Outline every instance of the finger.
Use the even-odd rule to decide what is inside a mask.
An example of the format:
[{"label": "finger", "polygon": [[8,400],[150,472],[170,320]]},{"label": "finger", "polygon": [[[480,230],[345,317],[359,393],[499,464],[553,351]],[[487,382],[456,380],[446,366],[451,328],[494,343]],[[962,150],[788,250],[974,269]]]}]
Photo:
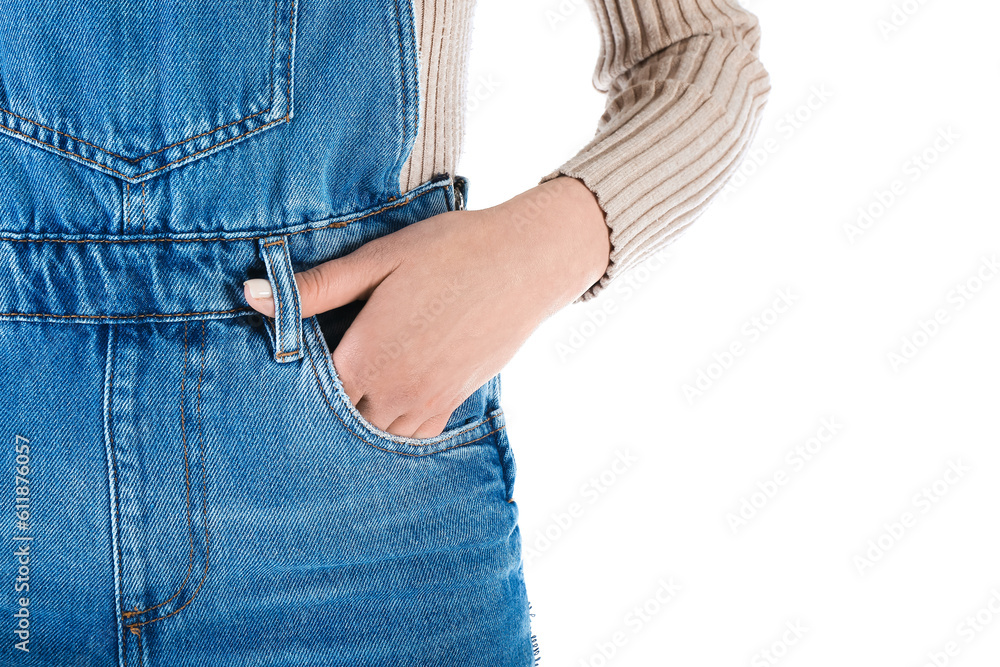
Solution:
[{"label": "finger", "polygon": [[251,279],[244,282],[244,296],[248,304],[257,311],[269,317],[274,317],[274,304],[270,284],[268,280],[262,279]]},{"label": "finger", "polygon": [[443,431],[450,417],[450,414],[441,414],[425,421],[410,437],[417,438],[431,438],[440,435]]},{"label": "finger", "polygon": [[357,410],[357,407],[364,397],[363,390],[359,387],[342,382],[342,386],[346,395],[352,404]]},{"label": "finger", "polygon": [[335,372],[345,393],[356,409],[371,385],[365,382],[364,373],[363,352],[352,342],[358,340],[357,336],[349,335],[357,323],[357,319],[350,327],[336,347],[329,355]]},{"label": "finger", "polygon": [[333,309],[369,297],[371,293],[398,265],[387,251],[384,243],[371,242],[344,256],[323,263],[294,275],[300,296],[302,317],[306,317]]},{"label": "finger", "polygon": [[393,421],[386,430],[390,433],[405,437],[413,437],[412,434],[420,428],[421,424],[425,422],[424,418],[413,415],[402,415]]},{"label": "finger", "polygon": [[363,418],[372,425],[381,430],[386,431],[399,415],[399,411],[387,411],[385,408],[375,405],[368,395],[364,395],[356,404],[356,408]]}]

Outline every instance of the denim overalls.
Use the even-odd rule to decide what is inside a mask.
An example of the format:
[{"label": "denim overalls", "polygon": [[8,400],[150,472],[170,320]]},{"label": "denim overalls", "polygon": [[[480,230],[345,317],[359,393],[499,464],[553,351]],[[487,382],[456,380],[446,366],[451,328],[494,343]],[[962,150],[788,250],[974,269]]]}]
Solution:
[{"label": "denim overalls", "polygon": [[[418,62],[409,0],[4,0],[0,27],[0,412],[7,507],[0,572],[0,665],[97,667],[524,666],[534,664],[513,489],[515,466],[504,426],[498,375],[479,389],[454,413],[441,437],[417,440],[390,435],[364,421],[343,390],[329,356],[359,304],[303,319],[293,274],[420,220],[464,205],[464,182],[446,173],[403,195],[397,183],[418,129]],[[266,277],[276,297],[276,317],[261,318],[242,299],[242,280]],[[391,364],[401,351],[389,348],[372,363]]]}]

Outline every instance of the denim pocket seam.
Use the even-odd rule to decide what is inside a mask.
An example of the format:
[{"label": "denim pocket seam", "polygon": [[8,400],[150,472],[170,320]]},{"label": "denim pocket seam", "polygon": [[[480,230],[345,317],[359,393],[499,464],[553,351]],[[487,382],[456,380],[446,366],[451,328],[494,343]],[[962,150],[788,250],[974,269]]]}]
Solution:
[{"label": "denim pocket seam", "polygon": [[90,163],[111,172],[129,182],[134,182],[138,179],[163,170],[176,164],[216,150],[227,144],[253,133],[260,131],[276,123],[289,120],[289,116],[282,116],[234,137],[220,141],[207,148],[189,154],[160,166],[132,176],[95,160],[83,156],[17,130],[1,123],[0,126],[8,131],[76,158]]},{"label": "denim pocket seam", "polygon": [[[289,30],[286,72],[286,105],[285,114],[227,139],[221,138],[206,148],[193,152],[153,169],[131,176],[99,161],[87,157],[78,152],[62,148],[48,141],[0,122],[0,127],[12,133],[105,169],[130,182],[207,152],[282,121],[288,121],[291,117],[291,103],[293,71],[292,63],[294,48],[295,21],[299,0],[288,0],[289,10]],[[268,67],[270,86],[269,102],[268,107],[211,129],[178,141],[134,158],[129,158],[104,148],[86,140],[55,129],[43,123],[15,113],[11,110],[0,107],[0,113],[17,119],[48,132],[62,136],[74,142],[85,145],[130,165],[136,165],[157,154],[205,136],[211,135],[254,118],[260,115],[274,112],[274,86],[275,56],[277,40],[277,12],[279,0],[275,0],[274,4],[270,62]]]},{"label": "denim pocket seam", "polygon": [[[349,417],[370,432],[372,437],[385,443],[393,445],[393,448],[383,446],[358,433],[336,407],[335,402],[343,403],[339,396],[330,397],[322,382],[313,352],[317,342],[322,347],[317,352],[329,356],[317,324],[316,317],[312,315],[309,319],[315,341],[309,341],[310,336],[304,336],[304,345],[320,394],[329,409],[343,426],[353,435],[367,445],[379,450],[406,456],[421,457],[473,444],[497,433],[505,428],[502,409],[493,410],[482,419],[472,424],[462,426],[459,430],[440,439],[431,438],[427,443],[410,443],[395,439],[391,434],[381,435],[376,427],[369,425],[352,413]],[[473,439],[446,446],[461,436],[482,427],[491,422],[499,422],[500,425]],[[332,361],[328,357],[323,368],[330,381],[334,382]],[[406,452],[396,447],[405,447],[418,450],[434,448],[429,451]],[[342,409],[350,411],[345,404]]]},{"label": "denim pocket seam", "polygon": [[[210,542],[208,520],[206,471],[202,403],[202,383],[205,366],[205,344],[206,332],[205,321],[201,320],[201,367],[199,373],[197,389],[197,405],[198,426],[202,475],[203,509],[203,517],[205,533],[205,562],[203,574],[196,588],[184,603],[169,612],[153,618],[124,624],[141,641],[141,627],[175,616],[187,607],[197,596],[205,582],[209,573],[210,561]],[[188,483],[187,509],[188,507],[189,535],[192,539],[192,549],[188,572],[176,593],[166,600],[142,610],[124,611],[122,616],[127,617],[141,615],[170,602],[182,591],[190,576],[194,562],[193,535],[190,520],[190,486]],[[187,363],[187,323],[185,323],[185,374]],[[187,471],[187,442],[184,438],[185,466]],[[184,395],[182,391],[181,402],[183,408]]]}]

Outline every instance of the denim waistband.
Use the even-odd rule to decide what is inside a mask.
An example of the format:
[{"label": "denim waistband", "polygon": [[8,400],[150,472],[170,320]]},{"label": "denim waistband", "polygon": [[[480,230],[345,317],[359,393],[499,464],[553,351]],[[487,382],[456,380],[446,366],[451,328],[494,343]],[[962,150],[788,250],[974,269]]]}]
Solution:
[{"label": "denim waistband", "polygon": [[316,223],[255,232],[182,234],[159,237],[0,235],[0,319],[59,321],[83,323],[165,321],[235,317],[253,312],[244,300],[242,282],[249,278],[268,278],[259,239],[284,236],[293,269],[299,271],[347,253],[373,239],[438,213],[463,207],[464,179],[444,175],[434,178],[402,196],[361,211]]}]

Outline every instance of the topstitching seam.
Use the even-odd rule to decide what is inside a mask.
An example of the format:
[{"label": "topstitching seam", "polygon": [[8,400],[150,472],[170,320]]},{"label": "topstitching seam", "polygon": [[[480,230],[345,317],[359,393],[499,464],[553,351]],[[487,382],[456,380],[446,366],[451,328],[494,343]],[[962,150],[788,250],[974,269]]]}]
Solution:
[{"label": "topstitching seam", "polygon": [[[136,164],[151,156],[178,145],[189,142],[206,135],[214,133],[231,126],[255,117],[263,113],[271,111],[273,107],[273,80],[274,58],[276,39],[276,31],[273,27],[272,34],[272,54],[269,66],[271,81],[270,103],[267,108],[239,119],[183,140],[136,158],[128,158],[103,148],[92,143],[69,134],[54,129],[40,123],[19,115],[5,108],[0,108],[0,112],[6,113],[45,130],[64,136],[72,140],[92,147],[106,154],[132,164]],[[28,137],[59,150],[63,150],[54,145],[37,138],[27,135],[0,123],[0,126]],[[294,15],[294,7],[296,0],[291,1],[293,11],[290,17],[290,26]],[[96,161],[96,163],[124,176],[124,175]],[[276,25],[277,0],[275,0],[275,7],[274,12]],[[291,48],[291,36],[292,32],[290,27],[289,50]],[[63,151],[73,155],[78,155],[70,151]],[[261,129],[267,126],[263,126],[255,129]],[[82,156],[77,156],[86,159]]]},{"label": "topstitching seam", "polygon": [[186,431],[184,415],[184,402],[186,374],[188,363],[188,323],[184,322],[184,358],[180,386],[180,417],[182,441],[182,448],[185,474],[186,492],[186,507],[189,542],[190,546],[188,567],[186,575],[175,593],[165,600],[155,605],[139,610],[136,604],[136,609],[123,612],[125,617],[136,616],[157,608],[172,601],[183,589],[188,580],[193,569],[194,555],[194,540],[191,515],[190,498],[190,485],[186,438]]},{"label": "topstitching seam", "polygon": [[380,207],[374,210],[359,213],[354,217],[334,222],[327,225],[286,232],[279,230],[274,230],[268,233],[249,236],[233,237],[214,237],[189,239],[167,238],[157,238],[123,239],[116,238],[100,239],[28,239],[0,236],[0,242],[47,243],[100,244],[155,243],[165,242],[178,243],[190,243],[216,241],[228,241],[233,242],[258,240],[280,234],[288,236],[334,228],[340,228],[395,208],[406,205],[426,195],[436,191],[440,186],[435,186],[412,196]]},{"label": "topstitching seam", "polygon": [[13,316],[62,318],[71,319],[124,319],[147,318],[161,318],[195,316],[218,314],[224,314],[247,311],[255,311],[250,306],[224,310],[180,313],[149,313],[129,315],[112,315],[108,314],[98,315],[59,314],[41,313],[32,313],[12,312],[0,313],[0,317]]},{"label": "topstitching seam", "polygon": [[[149,313],[125,315],[95,315],[10,312],[0,312],[0,317],[45,317],[65,319],[125,319],[148,318],[160,319],[176,317],[223,314],[242,312],[256,312],[248,306],[224,310],[217,310],[181,313]],[[85,240],[63,239],[24,239],[0,237],[0,241],[39,243],[121,243],[162,242],[255,241],[275,235],[273,233],[233,239],[223,237],[203,239],[110,239]],[[343,227],[394,208],[409,204],[426,195],[437,191],[440,186],[432,186],[425,190],[349,219],[329,224],[325,226],[293,231],[285,233],[285,237],[303,233]]]},{"label": "topstitching seam", "polygon": [[202,320],[201,367],[199,375],[197,394],[197,408],[202,470],[203,492],[203,516],[205,531],[205,568],[198,585],[187,600],[175,610],[161,616],[127,625],[138,636],[142,626],[172,617],[188,606],[196,597],[200,591],[208,575],[210,562],[210,542],[207,507],[207,488],[204,450],[203,423],[201,405],[201,389],[205,363],[205,339],[206,335],[205,322]]},{"label": "topstitching seam", "polygon": [[145,233],[146,229],[146,201],[145,186],[145,182],[141,183],[142,197],[142,213],[143,217],[142,232]]},{"label": "topstitching seam", "polygon": [[265,245],[265,253],[268,257],[269,270],[273,278],[275,293],[273,300],[277,307],[276,316],[274,320],[274,332],[276,352],[277,356],[285,356],[282,346],[282,334],[283,330],[282,321],[282,301],[280,287],[278,283],[277,270],[274,264],[275,262],[273,256],[267,248],[272,245],[278,244],[283,245],[284,240],[273,242]]},{"label": "topstitching seam", "polygon": [[[431,452],[415,453],[403,452],[382,447],[368,440],[359,434],[347,424],[334,407],[321,382],[316,364],[312,354],[311,346],[305,345],[306,353],[310,361],[321,394],[328,407],[341,424],[353,435],[364,443],[379,450],[404,456],[421,457],[430,455],[469,445],[496,433],[506,427],[503,425],[475,439]],[[494,417],[486,417],[478,422],[452,435],[449,440],[453,439],[464,433],[473,430],[490,421]],[[430,447],[441,443],[433,443],[429,445],[407,445],[415,448],[424,447]],[[313,320],[312,325],[315,331],[316,324]]]},{"label": "topstitching seam", "polygon": [[[118,484],[117,467],[117,457],[114,446],[112,414],[115,346],[114,347],[115,326],[113,322],[108,329],[109,343],[108,376],[108,391],[106,419],[108,423],[107,430],[112,477],[112,488],[114,492],[114,523],[120,526],[120,492]],[[122,571],[123,563],[120,534],[114,539],[118,558],[118,586],[120,597],[118,606],[124,617],[125,594]],[[123,630],[120,642],[123,652],[124,667],[127,667],[127,640]]]},{"label": "topstitching seam", "polygon": [[409,94],[406,77],[406,62],[404,53],[403,36],[399,0],[394,0],[396,22],[400,56],[399,66],[400,70],[402,105],[402,138],[399,145],[399,151],[396,160],[396,165],[390,173],[398,174],[395,180],[396,188],[399,189],[399,179],[398,175],[402,168],[404,161],[404,155],[409,125]]}]

